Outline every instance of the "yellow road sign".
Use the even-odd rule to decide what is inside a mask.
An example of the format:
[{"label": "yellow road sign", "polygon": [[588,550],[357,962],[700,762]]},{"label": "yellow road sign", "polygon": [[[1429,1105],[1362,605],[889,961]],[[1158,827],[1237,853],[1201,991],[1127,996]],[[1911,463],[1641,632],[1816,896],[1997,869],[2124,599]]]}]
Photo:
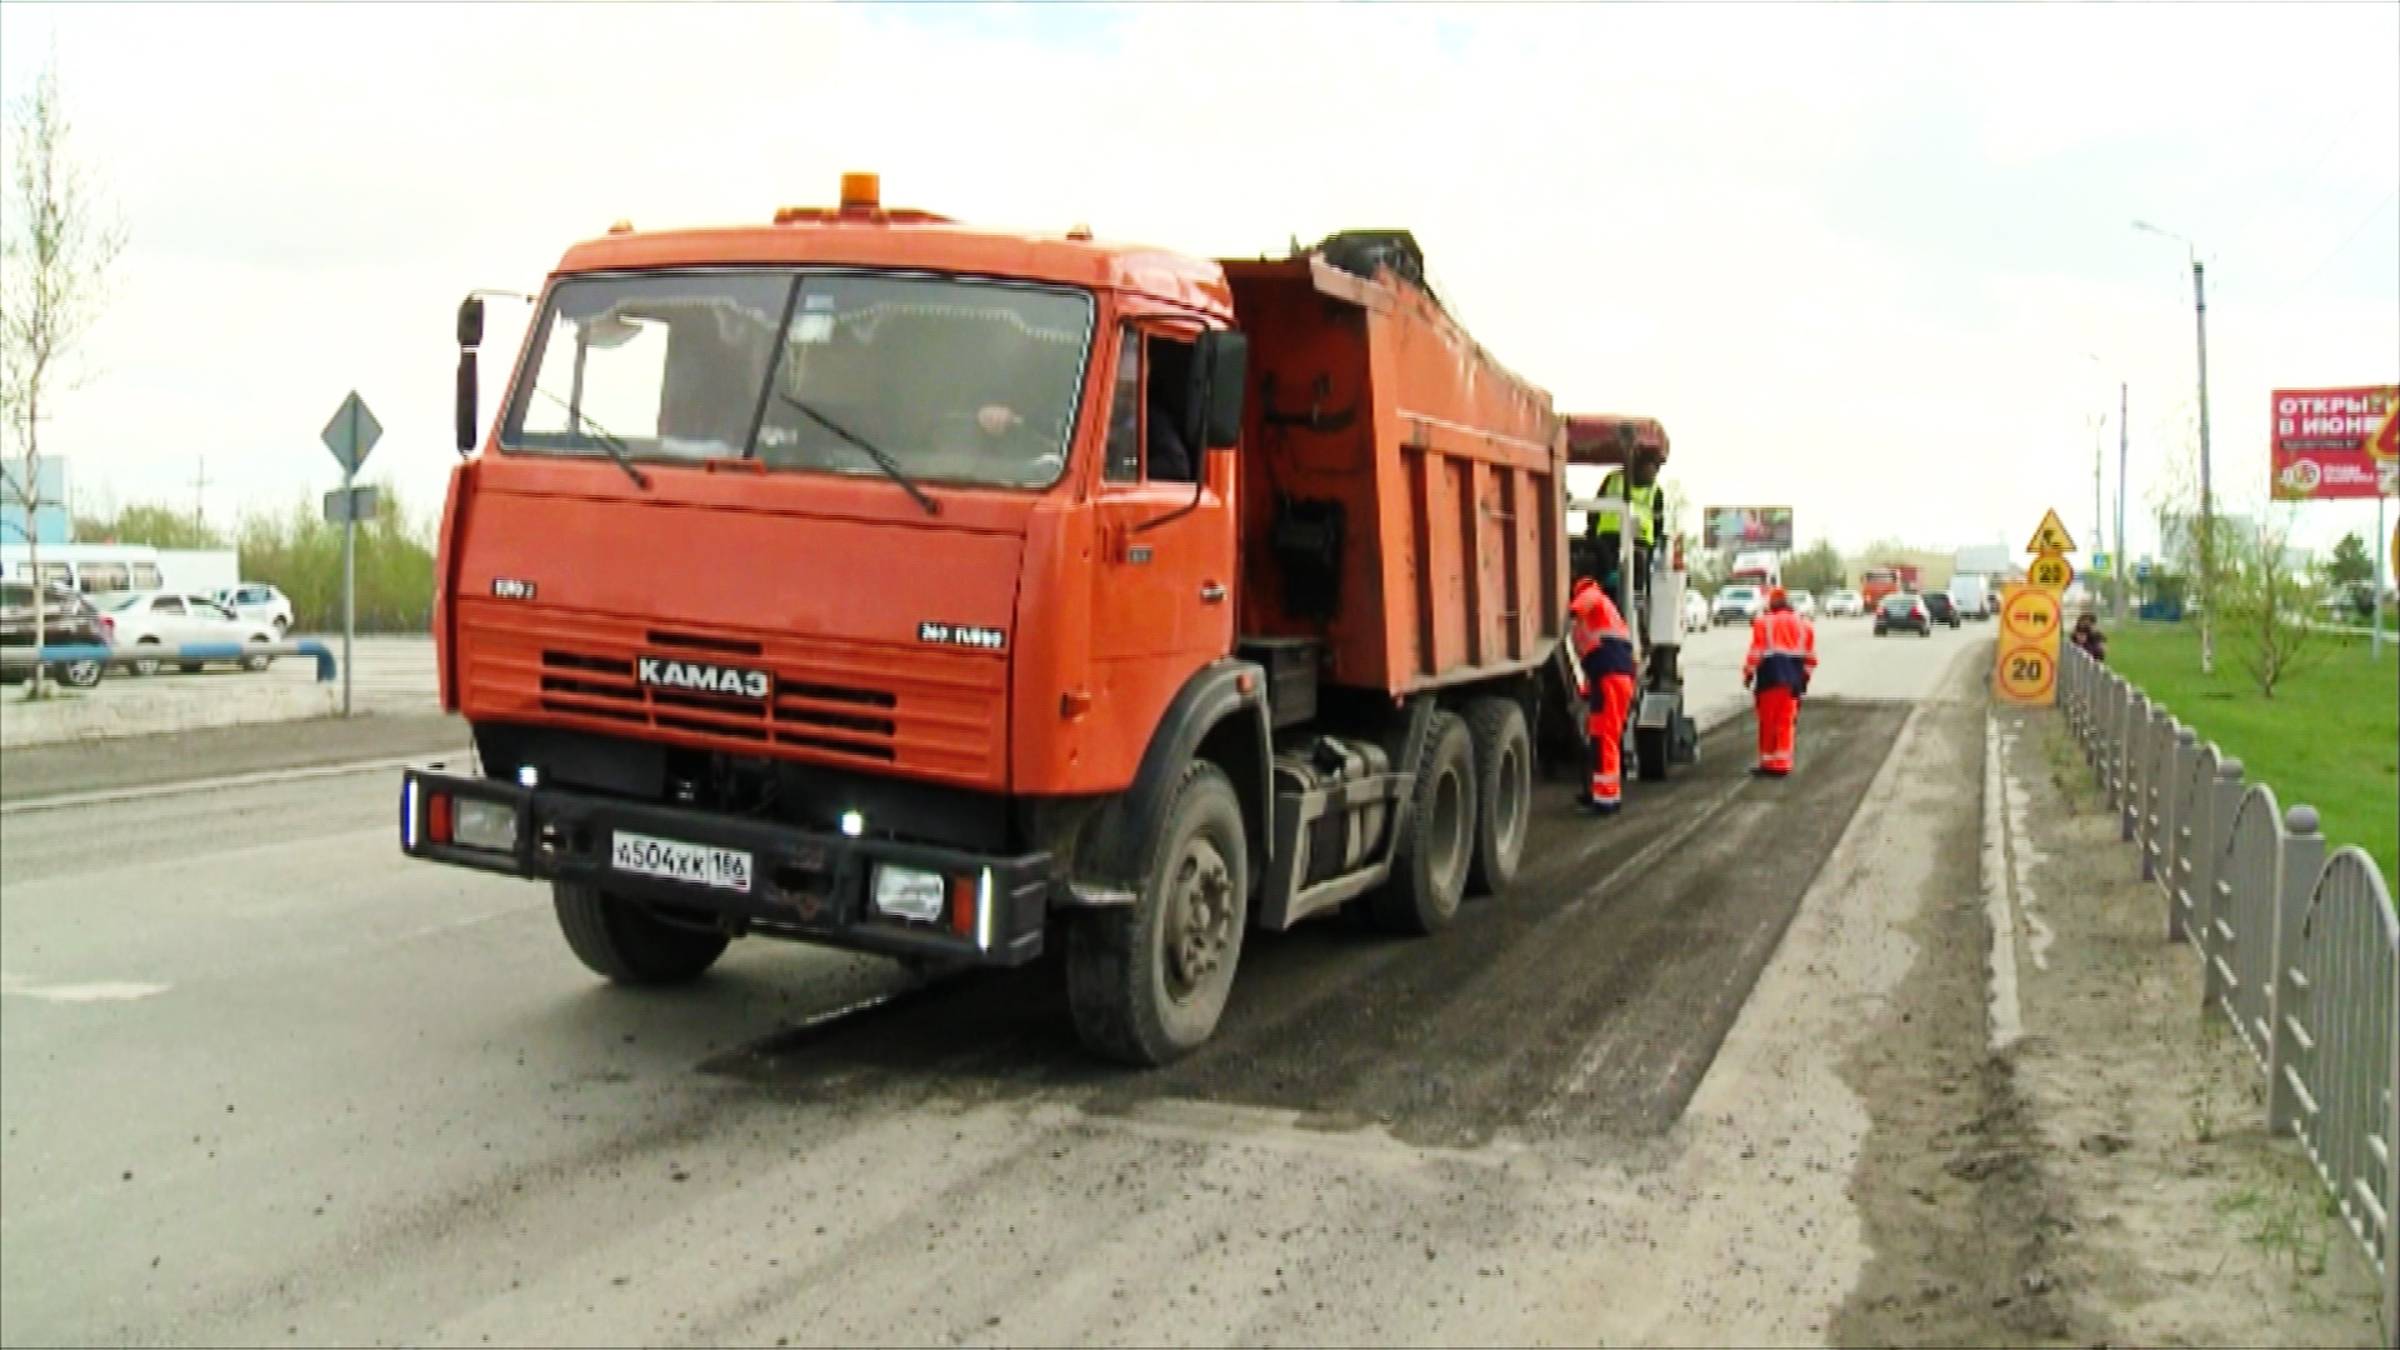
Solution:
[{"label": "yellow road sign", "polygon": [[2027,577],[2030,585],[2061,593],[2073,579],[2075,572],[2065,557],[2052,553],[2044,553],[2028,566]]},{"label": "yellow road sign", "polygon": [[2076,547],[2054,508],[2046,512],[2042,521],[2024,551],[2030,554],[2062,554],[2071,551]]},{"label": "yellow road sign", "polygon": [[2054,700],[2062,614],[2058,595],[2033,583],[2015,583],[2004,587],[2001,609],[2001,635],[1995,646],[1993,693],[2002,701],[2024,705],[2048,705]]},{"label": "yellow road sign", "polygon": [[2001,696],[2013,702],[2025,704],[2048,704],[2055,692],[2056,662],[2054,641],[2048,648],[2029,645],[2011,647],[2002,651],[1996,673],[1997,687]]},{"label": "yellow road sign", "polygon": [[2002,624],[2010,642],[2040,643],[2056,639],[2063,612],[2055,592],[2035,585],[2010,587],[2002,608]]}]

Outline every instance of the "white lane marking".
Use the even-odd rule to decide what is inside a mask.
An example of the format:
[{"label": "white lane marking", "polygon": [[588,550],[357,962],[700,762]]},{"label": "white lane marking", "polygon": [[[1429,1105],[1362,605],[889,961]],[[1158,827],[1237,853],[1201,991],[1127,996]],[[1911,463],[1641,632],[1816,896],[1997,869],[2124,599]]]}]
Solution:
[{"label": "white lane marking", "polygon": [[268,771],[164,784],[63,794],[0,804],[0,816],[85,806],[121,803],[197,793],[289,783],[423,765],[447,758],[465,759],[465,747],[448,750],[429,750],[415,754],[333,765]]},{"label": "white lane marking", "polygon": [[[2055,941],[2055,932],[2042,917],[2036,905],[2037,893],[2031,882],[2032,868],[2044,860],[2044,855],[2034,846],[2031,827],[2031,791],[2020,776],[2003,771],[2006,802],[2007,852],[2015,904],[2028,930],[2027,949],[2037,970],[2048,970],[2047,952]],[[2004,734],[2001,741],[2004,760],[2014,752],[2019,739],[2014,731]]]},{"label": "white lane marking", "polygon": [[1989,964],[1990,1049],[1995,1053],[2007,1050],[2023,1036],[2023,1027],[2015,951],[2015,924],[2010,910],[2009,877],[2005,855],[2003,789],[1997,719],[1987,713],[1981,863],[1981,880],[1991,937]]},{"label": "white lane marking", "polygon": [[166,992],[171,985],[121,981],[57,985],[35,985],[14,974],[0,972],[0,995],[26,997],[61,1003],[120,1002],[150,997]]}]

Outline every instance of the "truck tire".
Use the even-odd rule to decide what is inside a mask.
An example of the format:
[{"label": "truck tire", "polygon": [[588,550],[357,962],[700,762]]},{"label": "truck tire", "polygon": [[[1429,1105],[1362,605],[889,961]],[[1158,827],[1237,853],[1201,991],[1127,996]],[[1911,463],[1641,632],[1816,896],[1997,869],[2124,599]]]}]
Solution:
[{"label": "truck tire", "polygon": [[1662,781],[1667,777],[1670,746],[1668,731],[1666,727],[1648,728],[1636,727],[1635,732],[1638,776],[1641,781]]},{"label": "truck tire", "polygon": [[1467,886],[1477,894],[1497,894],[1511,882],[1519,870],[1530,823],[1532,790],[1532,747],[1522,708],[1514,699],[1484,696],[1469,703],[1466,718],[1473,749],[1479,809],[1475,817],[1474,850]]},{"label": "truck tire", "polygon": [[728,946],[728,936],[669,924],[650,915],[634,904],[583,882],[553,882],[554,909],[569,947],[588,968],[614,982],[631,985],[657,985],[688,982],[703,974]]},{"label": "truck tire", "polygon": [[1093,1053],[1136,1066],[1161,1065],[1182,1057],[1204,1043],[1218,1026],[1233,981],[1248,920],[1248,870],[1242,813],[1233,784],[1216,765],[1203,761],[1190,766],[1170,797],[1147,859],[1141,888],[1133,905],[1080,916],[1068,931],[1066,970],[1070,1012],[1080,1040]]},{"label": "truck tire", "polygon": [[1454,921],[1472,859],[1476,805],[1476,777],[1472,738],[1465,724],[1453,714],[1435,713],[1418,763],[1409,822],[1395,853],[1392,879],[1371,898],[1372,912],[1379,926],[1389,931],[1418,935],[1434,933]]}]

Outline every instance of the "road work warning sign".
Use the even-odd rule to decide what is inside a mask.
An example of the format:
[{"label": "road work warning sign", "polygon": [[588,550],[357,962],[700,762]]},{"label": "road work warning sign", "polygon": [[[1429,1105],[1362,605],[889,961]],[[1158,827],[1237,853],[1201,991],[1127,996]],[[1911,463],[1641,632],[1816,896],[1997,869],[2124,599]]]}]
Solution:
[{"label": "road work warning sign", "polygon": [[2030,706],[2046,706],[2054,701],[2062,611],[2057,592],[2035,584],[2019,583],[2005,586],[2001,614],[2001,633],[1995,649],[1994,695],[2008,703]]}]

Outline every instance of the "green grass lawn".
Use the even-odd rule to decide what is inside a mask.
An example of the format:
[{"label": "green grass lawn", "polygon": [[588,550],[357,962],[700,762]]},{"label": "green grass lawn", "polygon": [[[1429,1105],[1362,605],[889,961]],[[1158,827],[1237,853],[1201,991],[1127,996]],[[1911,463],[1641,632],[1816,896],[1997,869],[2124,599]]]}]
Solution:
[{"label": "green grass lawn", "polygon": [[2380,663],[2371,660],[2368,640],[2319,636],[2300,673],[2283,680],[2272,699],[2262,699],[2223,631],[2217,635],[2217,671],[2212,679],[2200,675],[2196,626],[2129,623],[2108,629],[2108,662],[2197,732],[2243,762],[2246,780],[2268,782],[2284,807],[2306,803],[2317,808],[2330,847],[2356,843],[2372,853],[2390,886],[2400,879],[2400,654],[2389,637]]}]

